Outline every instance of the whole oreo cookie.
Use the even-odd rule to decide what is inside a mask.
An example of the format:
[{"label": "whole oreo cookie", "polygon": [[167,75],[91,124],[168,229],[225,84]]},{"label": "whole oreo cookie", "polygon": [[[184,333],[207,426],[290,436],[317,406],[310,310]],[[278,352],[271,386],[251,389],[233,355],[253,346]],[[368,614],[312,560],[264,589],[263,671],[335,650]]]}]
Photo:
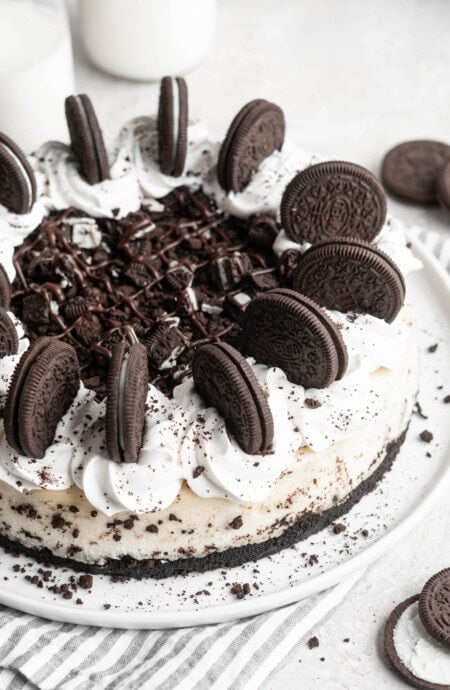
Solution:
[{"label": "whole oreo cookie", "polygon": [[246,308],[242,320],[242,343],[244,351],[258,362],[281,368],[289,380],[306,388],[324,388],[343,376],[347,367],[347,350],[338,329],[321,308],[306,296],[292,290],[284,289],[275,289],[255,297]]},{"label": "whole oreo cookie", "polygon": [[444,166],[441,171],[438,177],[436,189],[436,194],[439,201],[443,207],[450,211],[450,159]]},{"label": "whole oreo cookie", "polygon": [[36,199],[36,183],[34,173],[23,152],[7,135],[0,133],[0,204],[4,206],[11,212],[18,214],[24,214],[30,211]]},{"label": "whole oreo cookie", "polygon": [[11,355],[16,354],[18,350],[19,342],[16,328],[13,323],[6,310],[0,307],[0,358]]},{"label": "whole oreo cookie", "polygon": [[70,135],[72,149],[78,160],[83,175],[91,186],[110,177],[108,159],[102,133],[93,107],[90,98],[86,95],[81,95],[73,95],[66,98],[65,105],[66,117]]},{"label": "whole oreo cookie", "polygon": [[5,405],[5,428],[6,438],[10,446],[20,454],[35,458],[42,458],[46,450],[53,440],[58,423],[69,407],[76,395],[80,384],[80,371],[74,347],[47,336],[36,341],[22,356],[14,372]]},{"label": "whole oreo cookie", "polygon": [[253,173],[264,159],[276,150],[281,150],[284,142],[285,130],[284,114],[280,107],[263,99],[256,99],[245,105],[234,118],[229,128],[220,150],[217,171],[219,183],[225,191],[241,192],[249,182]]},{"label": "whole oreo cookie", "polygon": [[393,261],[382,251],[369,243],[351,238],[337,238],[332,240],[324,240],[314,245],[303,254],[299,260],[293,276],[293,288],[308,296],[323,307],[344,312],[351,311],[367,313],[389,322],[393,321],[404,303],[405,287],[403,276]]},{"label": "whole oreo cookie", "polygon": [[419,601],[419,612],[421,620],[428,633],[443,645],[450,646],[450,568],[447,568],[437,573],[427,581],[421,593]]},{"label": "whole oreo cookie", "polygon": [[323,239],[339,236],[351,236],[370,241],[377,235],[384,223],[386,215],[386,200],[384,190],[374,175],[361,166],[351,163],[339,161],[330,161],[311,166],[297,174],[286,187],[280,206],[281,222],[289,238],[298,243],[308,242],[312,244]]},{"label": "whole oreo cookie", "polygon": [[273,440],[273,418],[265,396],[251,368],[241,353],[226,343],[214,343],[198,348],[194,353],[192,368],[195,387],[207,404],[216,408],[224,418],[227,428],[242,449],[249,454],[259,454],[269,449]]},{"label": "whole oreo cookie", "polygon": [[9,309],[11,300],[11,285],[7,274],[2,264],[0,264],[0,306],[5,309]]},{"label": "whole oreo cookie", "polygon": [[174,78],[166,76],[161,81],[158,115],[158,139],[159,161],[161,170],[164,174],[177,177],[182,174],[185,166],[187,150],[188,102],[188,91],[186,81],[180,77]]},{"label": "whole oreo cookie", "polygon": [[436,186],[439,175],[446,162],[450,160],[450,146],[442,142],[425,140],[411,141],[400,144],[391,149],[386,155],[382,164],[382,180],[386,188],[395,195],[411,201],[425,203],[437,203]]},{"label": "whole oreo cookie", "polygon": [[121,341],[113,344],[111,350],[112,356],[109,367],[107,386],[106,425],[106,442],[108,453],[112,459],[118,462],[137,462],[141,450],[145,421],[145,406],[148,390],[149,379],[146,347],[137,342],[131,345]]}]

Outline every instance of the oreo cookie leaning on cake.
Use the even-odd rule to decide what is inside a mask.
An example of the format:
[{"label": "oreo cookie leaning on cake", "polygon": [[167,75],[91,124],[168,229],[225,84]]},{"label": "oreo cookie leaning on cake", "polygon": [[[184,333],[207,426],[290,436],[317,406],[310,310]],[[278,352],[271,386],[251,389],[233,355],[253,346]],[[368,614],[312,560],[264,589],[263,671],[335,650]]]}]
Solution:
[{"label": "oreo cookie leaning on cake", "polygon": [[[405,275],[421,267],[406,246],[402,225],[386,214],[385,194],[374,175],[357,165],[309,157],[287,139],[282,108],[262,98],[250,102],[234,117],[222,144],[210,140],[202,123],[191,118],[186,81],[167,77],[162,81],[158,115],[141,117],[124,125],[109,156],[89,97],[72,95],[65,103],[72,145],[49,142],[28,160],[6,137],[0,138],[2,205],[0,209],[0,294],[2,306],[13,311],[1,317],[0,399],[6,400],[3,433],[0,438],[0,544],[33,556],[79,569],[121,575],[158,577],[237,564],[267,555],[309,536],[346,512],[388,472],[404,439],[417,391],[417,351]],[[34,176],[40,180],[37,202]],[[22,240],[13,234],[19,223]]]}]

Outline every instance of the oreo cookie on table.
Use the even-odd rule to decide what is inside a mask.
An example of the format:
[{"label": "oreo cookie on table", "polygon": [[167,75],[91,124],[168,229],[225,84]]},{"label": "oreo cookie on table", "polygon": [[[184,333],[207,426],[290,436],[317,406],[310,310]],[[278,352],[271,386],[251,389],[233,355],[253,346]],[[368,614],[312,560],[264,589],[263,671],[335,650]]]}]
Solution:
[{"label": "oreo cookie on table", "polygon": [[228,344],[220,342],[206,345],[195,350],[192,365],[193,377],[196,389],[208,405],[215,407],[224,418],[227,429],[244,451],[249,454],[259,454],[269,450],[273,440],[273,418],[266,397],[251,368],[242,354]]},{"label": "oreo cookie on table", "polygon": [[71,345],[49,337],[44,337],[35,341],[22,356],[14,372],[8,393],[4,413],[6,438],[10,446],[20,454],[35,458],[42,458],[46,450],[53,440],[58,422],[68,409],[76,395],[80,384],[80,372],[75,350]]},{"label": "oreo cookie on table", "polygon": [[242,317],[242,346],[244,351],[258,362],[281,368],[291,382],[302,385],[306,388],[325,388],[345,374],[348,362],[346,346],[337,327],[317,304],[307,297],[293,290],[279,288],[256,296],[248,305]]},{"label": "oreo cookie on table", "polygon": [[437,573],[427,581],[421,593],[419,601],[419,612],[422,623],[429,634],[439,642],[447,647],[450,647],[450,568],[446,568]]},{"label": "oreo cookie on table", "polygon": [[5,309],[0,306],[0,359],[6,356],[9,356],[17,353],[19,344],[16,327]]},{"label": "oreo cookie on table", "polygon": [[389,322],[393,321],[403,305],[405,294],[405,284],[402,274],[390,257],[376,247],[366,242],[352,238],[337,238],[332,240],[322,240],[311,247],[299,258],[292,280],[294,289],[308,296],[323,307],[344,312],[351,311],[366,313]]},{"label": "oreo cookie on table", "polygon": [[137,341],[131,345],[123,341],[112,344],[107,384],[106,423],[106,444],[109,456],[117,462],[137,462],[141,450],[145,421],[145,407],[148,390],[149,379],[146,347]]},{"label": "oreo cookie on table", "polygon": [[187,151],[188,101],[188,91],[186,81],[181,77],[174,78],[167,76],[161,80],[158,114],[158,142],[159,162],[161,170],[164,174],[179,177],[183,172],[185,166]]},{"label": "oreo cookie on table", "polygon": [[340,236],[350,236],[370,241],[377,235],[384,223],[386,216],[386,200],[384,191],[381,185],[373,174],[361,166],[351,163],[339,161],[330,161],[314,165],[298,173],[290,182],[284,192],[280,205],[281,223],[288,237],[298,243],[307,242],[313,244],[324,239]]},{"label": "oreo cookie on table", "polygon": [[256,99],[246,104],[233,119],[220,149],[217,170],[218,180],[223,189],[227,192],[241,192],[248,184],[254,171],[258,168],[261,162],[276,150],[281,150],[284,142],[285,130],[285,121],[283,112],[280,107],[263,99]]},{"label": "oreo cookie on table", "polygon": [[418,140],[405,142],[394,147],[386,155],[382,164],[382,180],[385,187],[395,195],[410,201],[428,204],[437,203],[437,184],[440,172],[450,158],[450,146],[443,142],[428,140]]},{"label": "oreo cookie on table", "polygon": [[90,98],[86,94],[68,96],[65,101],[65,112],[70,135],[72,149],[78,160],[82,174],[91,185],[96,184],[104,180],[109,179],[110,175],[108,159],[101,129]]},{"label": "oreo cookie on table", "polygon": [[18,214],[24,214],[30,211],[36,199],[36,183],[34,173],[25,155],[19,147],[5,134],[0,132],[0,204],[4,206],[11,212]]}]

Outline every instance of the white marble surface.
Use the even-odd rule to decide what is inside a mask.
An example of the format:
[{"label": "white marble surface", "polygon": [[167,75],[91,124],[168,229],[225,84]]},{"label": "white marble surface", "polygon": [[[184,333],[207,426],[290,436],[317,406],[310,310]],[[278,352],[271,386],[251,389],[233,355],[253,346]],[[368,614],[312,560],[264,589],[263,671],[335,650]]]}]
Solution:
[{"label": "white marble surface", "polygon": [[[435,138],[449,141],[450,83],[450,2],[444,0],[231,0],[219,0],[218,36],[210,58],[188,77],[191,112],[204,117],[212,132],[221,137],[238,108],[253,97],[264,96],[284,106],[290,136],[304,147],[365,165],[377,173],[384,153],[391,145],[410,138]],[[392,552],[375,564],[336,611],[312,633],[320,638],[320,647],[310,651],[302,639],[294,653],[265,688],[318,688],[330,690],[393,690],[405,687],[386,667],[379,654],[380,633],[384,620],[395,604],[419,590],[428,576],[450,563],[448,544],[450,512],[446,505],[439,505],[429,519]],[[156,111],[158,85],[123,81],[103,74],[88,64],[75,36],[77,88],[91,95],[104,128],[112,136],[125,118]],[[390,210],[409,223],[417,223],[450,238],[450,218],[438,209],[424,209],[390,201]]]}]

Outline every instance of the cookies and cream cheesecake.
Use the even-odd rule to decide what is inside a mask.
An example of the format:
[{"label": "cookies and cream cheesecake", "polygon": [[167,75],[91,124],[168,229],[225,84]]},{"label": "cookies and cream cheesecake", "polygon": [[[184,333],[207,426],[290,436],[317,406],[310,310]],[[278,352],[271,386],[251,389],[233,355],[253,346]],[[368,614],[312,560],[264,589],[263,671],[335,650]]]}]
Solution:
[{"label": "cookies and cream cheesecake", "polygon": [[323,161],[286,141],[282,109],[260,98],[246,105],[234,119],[222,144],[212,141],[201,123],[189,119],[185,80],[165,78],[162,83],[158,117],[140,117],[122,127],[108,157],[92,105],[86,96],[72,96],[66,105],[72,147],[50,141],[27,159],[8,138],[0,138],[0,176],[21,181],[0,191],[0,401],[3,411],[0,436],[0,544],[46,560],[94,572],[155,577],[233,565],[269,554],[306,537],[338,518],[374,487],[391,465],[405,436],[418,387],[418,354],[405,276],[421,267],[406,245],[403,225],[386,214],[384,191],[369,172],[354,164]]}]

